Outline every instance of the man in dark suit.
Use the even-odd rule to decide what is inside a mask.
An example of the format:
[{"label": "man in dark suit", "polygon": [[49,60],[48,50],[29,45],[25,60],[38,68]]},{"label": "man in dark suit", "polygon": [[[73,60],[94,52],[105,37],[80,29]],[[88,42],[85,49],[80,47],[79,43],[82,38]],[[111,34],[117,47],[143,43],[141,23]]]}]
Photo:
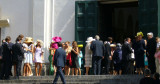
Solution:
[{"label": "man in dark suit", "polygon": [[111,49],[110,44],[111,44],[113,39],[111,38],[113,37],[108,37],[108,40],[106,44],[105,45],[105,55],[104,59],[105,63],[105,74],[109,74],[110,65],[112,57],[111,54]]},{"label": "man in dark suit", "polygon": [[58,80],[59,76],[60,76],[63,83],[63,84],[67,84],[66,83],[63,71],[61,70],[63,70],[66,63],[66,53],[63,49],[62,47],[62,43],[60,42],[58,42],[58,44],[59,48],[55,51],[54,62],[54,63],[57,68],[57,70],[55,78],[53,82],[53,84],[57,84],[56,83]]},{"label": "man in dark suit", "polygon": [[156,47],[157,45],[156,40],[153,36],[153,33],[148,33],[147,36],[148,37],[146,49],[147,53],[148,61],[148,67],[151,71],[151,74],[154,74],[156,71],[155,58],[154,56],[156,51]]},{"label": "man in dark suit", "polygon": [[2,45],[0,47],[0,73],[2,69],[2,53],[3,51],[2,46],[4,42],[5,44],[5,40],[3,38],[2,43]]},{"label": "man in dark suit", "polygon": [[122,74],[131,74],[132,72],[131,67],[132,69],[132,65],[131,54],[133,52],[130,44],[131,43],[131,39],[129,38],[128,37],[122,47],[122,63],[123,63],[122,67],[123,65],[122,70]]},{"label": "man in dark suit", "polygon": [[100,38],[97,34],[95,37],[96,41],[94,41],[91,43],[91,47],[90,47],[93,53],[93,62],[92,60],[93,63],[94,75],[100,75],[101,71],[101,61],[103,56],[104,58],[104,49],[105,49],[103,44],[104,43],[99,41]]},{"label": "man in dark suit", "polygon": [[19,79],[19,76],[21,71],[21,67],[22,61],[24,57],[24,51],[21,44],[22,38],[18,37],[17,40],[17,42],[12,46],[13,60],[16,65],[16,78]]},{"label": "man in dark suit", "polygon": [[11,63],[12,65],[11,58],[11,53],[12,55],[11,50],[9,47],[9,44],[11,40],[11,37],[9,36],[8,35],[5,39],[6,42],[2,44],[2,50],[3,48],[2,57],[2,70],[0,74],[0,79],[3,79],[3,77],[7,80],[11,79],[10,78],[9,76],[11,71]]}]

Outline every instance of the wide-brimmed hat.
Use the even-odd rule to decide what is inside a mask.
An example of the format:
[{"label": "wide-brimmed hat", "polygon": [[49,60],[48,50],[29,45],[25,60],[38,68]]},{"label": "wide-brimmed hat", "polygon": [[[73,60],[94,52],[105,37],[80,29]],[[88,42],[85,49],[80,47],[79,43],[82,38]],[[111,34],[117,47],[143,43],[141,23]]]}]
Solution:
[{"label": "wide-brimmed hat", "polygon": [[138,36],[142,36],[143,37],[144,36],[142,32],[138,32],[137,35]]},{"label": "wide-brimmed hat", "polygon": [[94,41],[96,40],[92,38],[94,37],[88,37],[86,42],[88,42],[86,43]]},{"label": "wide-brimmed hat", "polygon": [[113,48],[117,46],[115,44],[111,44],[110,47]]},{"label": "wide-brimmed hat", "polygon": [[61,42],[62,40],[62,38],[57,36],[55,37],[54,37],[51,39],[55,42]]},{"label": "wide-brimmed hat", "polygon": [[79,44],[78,46],[79,48],[83,48],[83,44]]},{"label": "wide-brimmed hat", "polygon": [[41,46],[43,46],[43,41],[38,39],[36,42],[36,44],[37,46],[37,43],[40,43]]},{"label": "wide-brimmed hat", "polygon": [[24,41],[24,43],[33,43],[33,38],[31,37],[26,37]]}]

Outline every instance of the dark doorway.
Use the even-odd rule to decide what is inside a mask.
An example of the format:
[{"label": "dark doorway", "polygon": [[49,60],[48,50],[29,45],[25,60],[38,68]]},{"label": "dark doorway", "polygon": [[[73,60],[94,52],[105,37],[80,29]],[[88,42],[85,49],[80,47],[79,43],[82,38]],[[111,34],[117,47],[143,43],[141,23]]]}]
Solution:
[{"label": "dark doorway", "polygon": [[107,39],[107,37],[112,37],[114,38],[114,42],[118,42],[123,43],[124,39],[127,37],[129,37],[133,39],[138,31],[139,31],[139,29],[137,25],[138,25],[138,2],[130,2],[126,3],[118,3],[110,4],[104,3],[106,4],[99,3],[99,17],[98,32],[101,38],[101,40],[106,41]]}]

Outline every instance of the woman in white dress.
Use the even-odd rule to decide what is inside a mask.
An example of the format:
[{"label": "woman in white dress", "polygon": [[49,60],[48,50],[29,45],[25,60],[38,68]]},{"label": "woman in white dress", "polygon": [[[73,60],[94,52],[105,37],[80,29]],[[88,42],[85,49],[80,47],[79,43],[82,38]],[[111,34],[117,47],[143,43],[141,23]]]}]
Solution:
[{"label": "woman in white dress", "polygon": [[24,65],[23,69],[24,67],[23,72],[23,76],[33,76],[33,75],[32,71],[31,66],[33,63],[33,39],[30,37],[26,37],[23,45],[25,51],[24,56],[25,57],[24,61]]},{"label": "woman in white dress", "polygon": [[90,68],[92,67],[92,51],[90,49],[91,42],[95,40],[91,37],[88,37],[86,43],[87,43],[85,49],[85,63],[84,67],[86,67],[86,75],[88,75],[89,69]]},{"label": "woman in white dress", "polygon": [[[35,63],[35,68],[36,76],[40,76],[41,74],[42,64],[44,60],[42,46],[43,42],[41,40],[37,40],[37,43],[34,49],[34,53],[33,57],[34,55],[33,59]],[[39,71],[38,73],[37,68],[39,65]]]}]

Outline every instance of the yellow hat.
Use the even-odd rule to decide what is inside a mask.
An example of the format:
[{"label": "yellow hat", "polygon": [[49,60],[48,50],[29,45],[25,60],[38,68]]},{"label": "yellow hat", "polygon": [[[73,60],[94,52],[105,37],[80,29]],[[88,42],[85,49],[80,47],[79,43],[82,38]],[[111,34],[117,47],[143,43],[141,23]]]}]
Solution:
[{"label": "yellow hat", "polygon": [[144,36],[142,32],[138,32],[137,35],[138,36],[142,36],[143,37]]},{"label": "yellow hat", "polygon": [[33,42],[33,38],[31,37],[26,37],[24,41],[24,43],[32,43]]},{"label": "yellow hat", "polygon": [[77,46],[82,48],[83,46],[83,44],[80,44]]}]

